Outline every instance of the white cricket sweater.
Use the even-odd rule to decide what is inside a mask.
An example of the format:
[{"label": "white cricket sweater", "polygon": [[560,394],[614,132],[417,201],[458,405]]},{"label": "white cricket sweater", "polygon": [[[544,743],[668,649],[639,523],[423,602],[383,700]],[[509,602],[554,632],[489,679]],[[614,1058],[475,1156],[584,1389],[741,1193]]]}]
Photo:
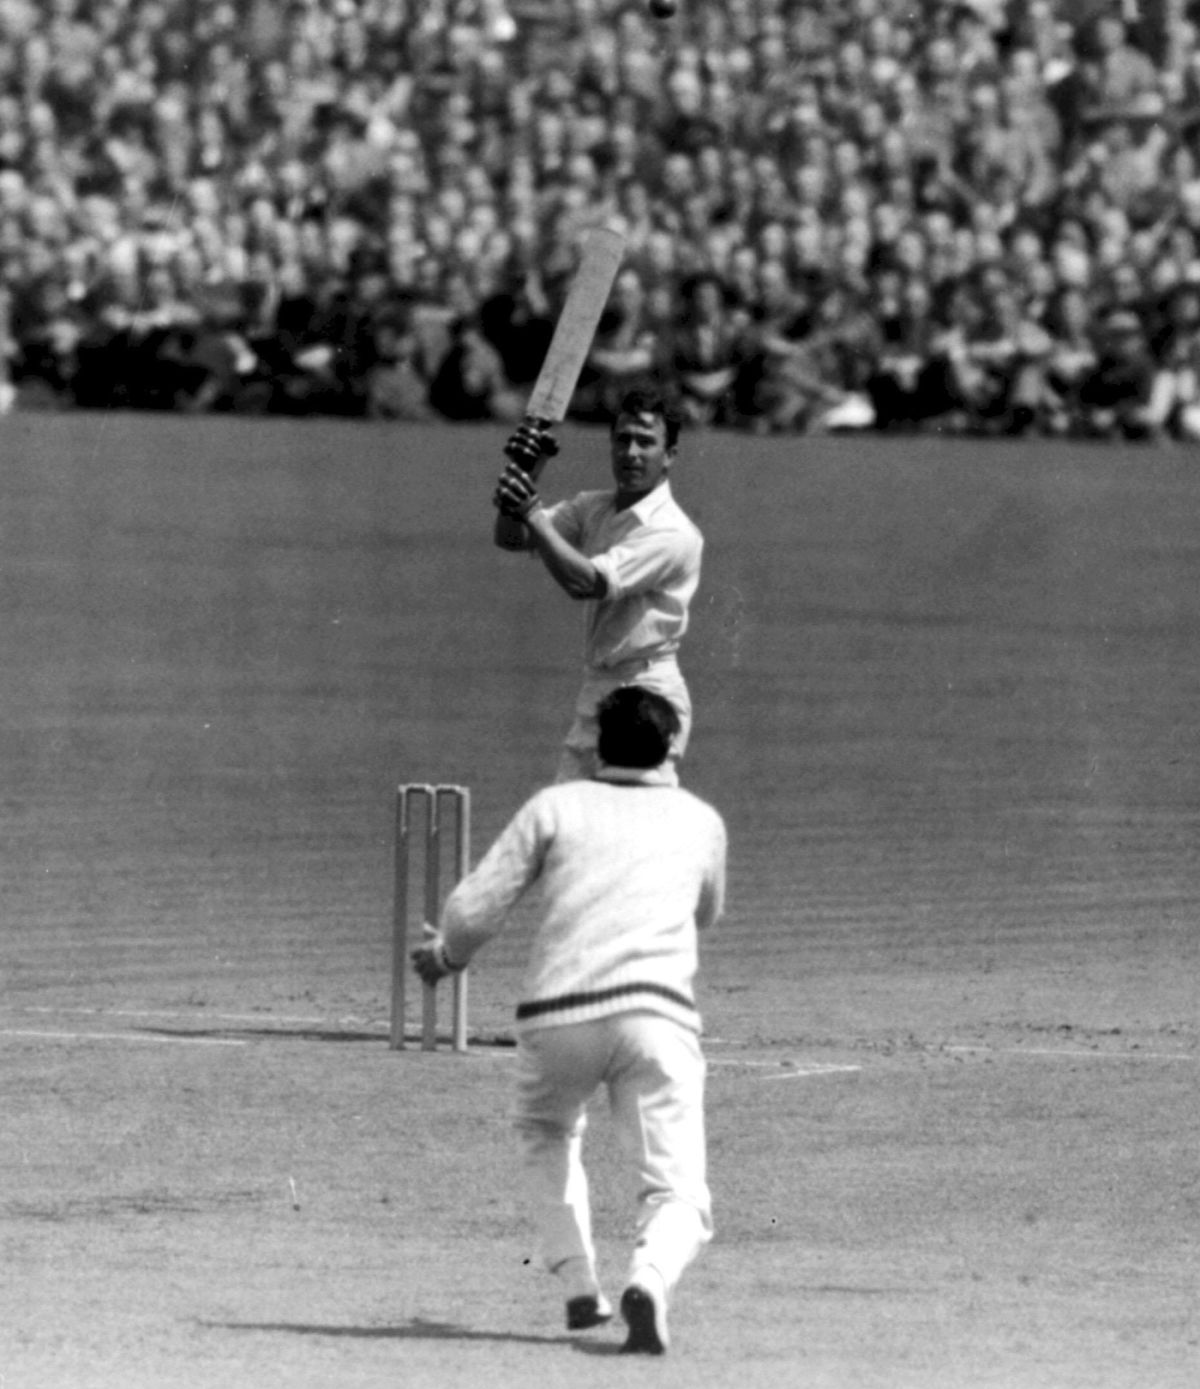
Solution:
[{"label": "white cricket sweater", "polygon": [[697,929],[712,926],[723,912],[726,830],[717,811],[688,791],[656,782],[655,774],[605,767],[595,780],[560,783],[538,792],[519,810],[474,870],[457,885],[444,905],[440,926],[449,958],[464,963],[501,928],[519,899],[533,915],[534,938],[517,1014],[517,1031],[584,1021],[624,1011],[654,1011],[699,1031],[693,984],[697,966]]}]

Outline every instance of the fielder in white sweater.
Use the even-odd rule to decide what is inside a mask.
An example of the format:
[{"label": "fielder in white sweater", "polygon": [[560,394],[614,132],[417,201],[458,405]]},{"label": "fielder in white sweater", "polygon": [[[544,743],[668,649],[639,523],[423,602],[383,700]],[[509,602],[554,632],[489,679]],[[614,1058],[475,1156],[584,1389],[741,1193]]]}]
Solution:
[{"label": "fielder in white sweater", "polygon": [[517,1119],[544,1261],[562,1280],[571,1330],[602,1324],[613,1314],[597,1278],[581,1146],[588,1102],[599,1086],[606,1086],[614,1117],[639,1165],[639,1229],[621,1307],[629,1329],[625,1350],[661,1354],[668,1345],[666,1306],[683,1270],[713,1234],[706,1176],[703,1099],[705,1071],[693,985],[697,967],[697,929],[715,924],[723,908],[726,832],[718,812],[676,784],[665,762],[679,719],[668,699],[633,685],[611,693],[600,706],[600,768],[591,780],[559,783],[534,795],[516,814],[475,869],[457,885],[445,904],[439,928],[412,954],[415,967],[427,983],[461,967],[500,929],[518,900],[531,910],[534,933],[528,970],[517,1008],[519,1055]]}]

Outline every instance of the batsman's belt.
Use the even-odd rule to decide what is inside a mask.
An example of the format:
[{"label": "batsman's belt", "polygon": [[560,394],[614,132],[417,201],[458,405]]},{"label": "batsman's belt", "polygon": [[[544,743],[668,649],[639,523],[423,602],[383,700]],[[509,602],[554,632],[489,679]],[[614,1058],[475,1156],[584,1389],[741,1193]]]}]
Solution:
[{"label": "batsman's belt", "polygon": [[588,664],[585,668],[585,678],[604,681],[617,685],[640,684],[645,676],[657,677],[673,686],[682,679],[674,648],[671,651],[643,657],[637,657],[605,665]]}]

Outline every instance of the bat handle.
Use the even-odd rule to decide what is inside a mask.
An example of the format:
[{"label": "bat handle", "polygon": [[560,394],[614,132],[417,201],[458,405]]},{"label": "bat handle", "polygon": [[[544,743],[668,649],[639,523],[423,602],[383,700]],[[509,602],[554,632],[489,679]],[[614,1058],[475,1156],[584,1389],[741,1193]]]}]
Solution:
[{"label": "bat handle", "polygon": [[500,548],[507,550],[518,551],[527,549],[526,528],[522,520],[499,513],[494,521],[494,542]]}]

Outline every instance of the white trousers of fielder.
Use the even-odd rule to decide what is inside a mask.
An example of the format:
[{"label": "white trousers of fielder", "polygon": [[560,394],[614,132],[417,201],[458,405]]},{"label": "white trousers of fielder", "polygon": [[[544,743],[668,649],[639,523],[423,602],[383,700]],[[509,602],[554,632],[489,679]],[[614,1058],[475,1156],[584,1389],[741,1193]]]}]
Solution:
[{"label": "white trousers of fielder", "polygon": [[637,1165],[639,1183],[636,1240],[629,1271],[630,1282],[648,1267],[658,1273],[669,1296],[686,1267],[712,1237],[711,1203],[707,1182],[703,1103],[706,1066],[697,1035],[669,1019],[649,1012],[627,1012],[588,1022],[542,1028],[522,1034],[519,1043],[516,1125],[522,1145],[528,1194],[538,1231],[541,1255],[548,1270],[582,1257],[594,1276],[595,1264],[587,1177],[581,1160],[587,1102],[603,1084],[623,1148]]}]

